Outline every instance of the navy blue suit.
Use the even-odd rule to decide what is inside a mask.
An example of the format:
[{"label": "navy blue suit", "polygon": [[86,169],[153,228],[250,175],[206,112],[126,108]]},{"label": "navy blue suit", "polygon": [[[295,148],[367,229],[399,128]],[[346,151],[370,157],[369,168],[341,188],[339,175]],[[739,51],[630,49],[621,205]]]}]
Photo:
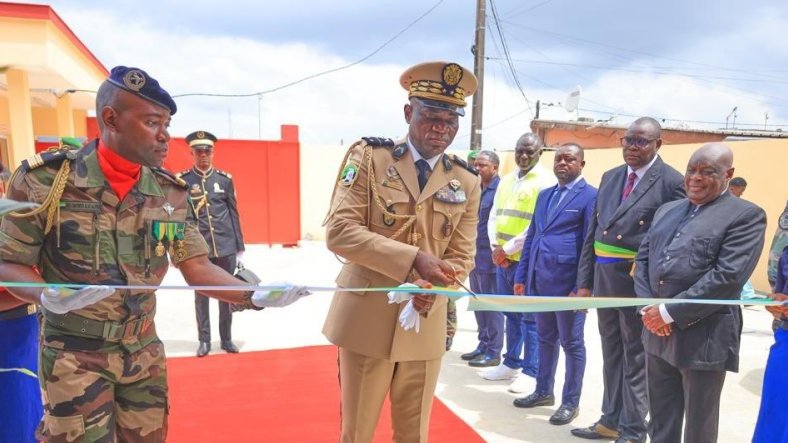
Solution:
[{"label": "navy blue suit", "polygon": [[[515,276],[515,283],[525,284],[525,295],[554,296],[565,296],[577,290],[576,283],[578,264],[585,237],[593,215],[597,189],[589,185],[581,178],[568,190],[552,212],[548,211],[548,205],[559,189],[557,185],[540,192]],[[553,394],[556,369],[559,355],[558,345],[559,341],[566,355],[566,372],[561,404],[578,407],[586,359],[584,336],[585,312],[563,311],[537,313],[536,319],[539,342],[539,368],[537,376],[536,394]]]},{"label": "navy blue suit", "polygon": [[[477,228],[475,267],[470,274],[470,280],[471,290],[480,294],[494,294],[496,290],[496,268],[492,260],[492,253],[487,228],[488,221],[493,204],[495,193],[501,177],[495,175],[489,185],[482,190],[479,209],[479,220]],[[478,343],[477,350],[484,352],[488,358],[500,358],[503,345],[504,319],[503,313],[495,311],[474,311],[478,327]]]}]

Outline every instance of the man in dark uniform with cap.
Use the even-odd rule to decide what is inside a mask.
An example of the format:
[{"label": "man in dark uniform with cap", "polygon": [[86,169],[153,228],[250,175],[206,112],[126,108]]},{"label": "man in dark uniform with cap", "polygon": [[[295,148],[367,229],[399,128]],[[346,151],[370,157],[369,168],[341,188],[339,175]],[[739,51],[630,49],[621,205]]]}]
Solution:
[{"label": "man in dark uniform with cap", "polygon": [[[217,137],[206,131],[196,131],[185,137],[192,150],[194,164],[192,168],[176,175],[188,183],[190,202],[199,226],[199,230],[208,244],[210,261],[232,274],[236,267],[238,253],[244,251],[244,244],[239,219],[234,184],[230,173],[213,168],[213,152]],[[197,357],[203,357],[209,353],[211,339],[208,297],[195,290],[195,305],[199,342]],[[219,301],[219,329],[222,349],[230,353],[236,353],[240,350],[232,341],[231,335],[232,315],[228,303]]]}]

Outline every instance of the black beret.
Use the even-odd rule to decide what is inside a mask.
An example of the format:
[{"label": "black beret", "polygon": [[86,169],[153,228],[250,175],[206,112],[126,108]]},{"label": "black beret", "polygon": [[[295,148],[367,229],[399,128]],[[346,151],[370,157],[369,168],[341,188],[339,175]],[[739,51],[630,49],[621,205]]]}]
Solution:
[{"label": "black beret", "polygon": [[210,133],[206,131],[196,131],[186,136],[185,140],[189,145],[190,147],[195,148],[203,146],[213,147],[215,142],[217,141],[217,137]]},{"label": "black beret", "polygon": [[172,116],[177,112],[177,107],[175,102],[167,91],[160,86],[157,80],[148,75],[146,72],[138,68],[121,66],[117,66],[112,69],[109,77],[107,81],[120,88],[149,101],[169,110]]}]

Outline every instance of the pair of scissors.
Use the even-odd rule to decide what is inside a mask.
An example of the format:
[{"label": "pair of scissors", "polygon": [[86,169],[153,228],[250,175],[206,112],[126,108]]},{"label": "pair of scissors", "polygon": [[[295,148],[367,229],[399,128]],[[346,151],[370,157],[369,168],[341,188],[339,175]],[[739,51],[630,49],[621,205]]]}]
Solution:
[{"label": "pair of scissors", "polygon": [[471,295],[473,296],[473,298],[478,300],[478,298],[477,294],[466,287],[456,276],[452,276],[452,278],[459,286],[461,288]]}]

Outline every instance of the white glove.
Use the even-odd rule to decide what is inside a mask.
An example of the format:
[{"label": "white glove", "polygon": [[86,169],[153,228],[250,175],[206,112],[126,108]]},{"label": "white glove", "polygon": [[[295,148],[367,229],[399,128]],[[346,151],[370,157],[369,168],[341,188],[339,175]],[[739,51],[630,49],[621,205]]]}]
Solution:
[{"label": "white glove", "polygon": [[[417,334],[420,329],[420,315],[414,308],[412,299],[414,294],[409,292],[391,291],[388,294],[389,304],[400,303],[406,301],[409,303],[401,310],[399,317],[399,323],[404,330],[414,329]],[[404,283],[398,286],[401,288],[420,288],[416,285],[411,283]]]},{"label": "white glove", "polygon": [[40,304],[48,311],[58,314],[63,314],[89,306],[113,294],[115,290],[107,286],[88,286],[78,290],[75,290],[63,287],[56,288],[52,287],[48,287],[43,290],[40,296]]},{"label": "white glove", "polygon": [[292,304],[302,297],[312,294],[307,290],[305,286],[295,286],[290,283],[284,282],[272,282],[263,286],[284,286],[285,288],[281,290],[256,290],[251,297],[251,303],[260,308],[267,307],[283,307]]},{"label": "white glove", "polygon": [[244,254],[244,251],[242,250],[236,252],[236,258],[237,262],[241,262],[243,258]]}]

